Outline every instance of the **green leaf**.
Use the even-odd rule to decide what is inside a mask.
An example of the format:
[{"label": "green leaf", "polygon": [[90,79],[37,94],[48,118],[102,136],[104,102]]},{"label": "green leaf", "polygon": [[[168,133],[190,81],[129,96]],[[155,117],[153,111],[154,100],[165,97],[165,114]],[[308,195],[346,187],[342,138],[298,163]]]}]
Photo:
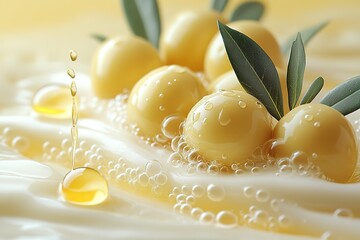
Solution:
[{"label": "green leaf", "polygon": [[264,5],[260,2],[254,1],[250,1],[239,5],[233,12],[230,17],[230,21],[245,20],[260,20],[263,15],[265,9]]},{"label": "green leaf", "polygon": [[159,39],[161,31],[161,24],[159,11],[157,1],[155,0],[145,0],[147,1],[139,0],[121,0],[129,26],[134,34],[147,40],[151,42],[153,46],[157,48],[159,43]]},{"label": "green leaf", "polygon": [[334,105],[332,107],[344,115],[344,116],[353,112],[359,109],[360,107],[360,90],[359,90],[348,96]]},{"label": "green leaf", "polygon": [[339,111],[343,114],[346,115],[360,108],[360,76],[357,76],[350,79],[339,85],[329,92],[321,99],[320,103],[333,107]]},{"label": "green leaf", "polygon": [[287,83],[288,95],[289,107],[291,111],[296,105],[301,93],[306,62],[306,59],[304,47],[301,37],[301,35],[299,32],[296,39],[293,43],[291,50],[290,57],[287,70]]},{"label": "green leaf", "polygon": [[216,11],[222,13],[225,8],[228,2],[228,0],[212,0],[211,3],[211,8]]},{"label": "green leaf", "polygon": [[245,90],[262,102],[272,116],[279,120],[283,115],[283,106],[281,90],[279,76],[273,63],[267,54],[252,39],[241,33],[228,27],[220,22],[218,22],[219,27],[229,59],[239,81]]},{"label": "green leaf", "polygon": [[95,34],[92,34],[89,36],[101,43],[102,42],[106,41],[107,39],[108,38],[104,35],[100,34],[93,33]]},{"label": "green leaf", "polygon": [[[315,35],[319,32],[326,26],[328,25],[329,21],[326,21],[321,23],[306,29],[300,31],[303,41],[304,45],[306,46]],[[292,45],[293,39],[295,39],[296,36],[291,36],[282,46],[282,51],[284,55],[288,53],[290,50]]]},{"label": "green leaf", "polygon": [[310,86],[309,88],[302,99],[300,103],[301,105],[304,104],[312,102],[312,100],[316,97],[323,87],[324,83],[324,79],[322,77],[318,77]]}]

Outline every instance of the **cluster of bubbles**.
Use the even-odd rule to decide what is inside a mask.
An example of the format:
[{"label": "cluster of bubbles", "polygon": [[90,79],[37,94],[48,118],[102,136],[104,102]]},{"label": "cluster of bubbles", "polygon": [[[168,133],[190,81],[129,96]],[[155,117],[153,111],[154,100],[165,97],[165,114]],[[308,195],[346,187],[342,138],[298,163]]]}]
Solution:
[{"label": "cluster of bubbles", "polygon": [[174,203],[173,207],[174,211],[182,214],[189,215],[198,221],[202,224],[207,225],[214,224],[220,227],[227,228],[238,226],[238,217],[233,211],[229,210],[222,210],[216,213],[209,211],[205,211],[201,208],[201,204],[197,203],[199,201],[210,201],[215,203],[220,203],[225,199],[226,195],[226,190],[220,185],[210,184],[206,186],[198,185],[189,186],[187,185],[183,185],[179,187],[174,187],[169,195],[169,200]]},{"label": "cluster of bubbles", "polygon": [[29,148],[29,143],[28,139],[24,137],[17,134],[16,133],[14,130],[9,127],[5,127],[2,131],[0,135],[0,142],[5,145],[10,147],[20,153],[21,153]]},{"label": "cluster of bubbles", "polygon": [[168,197],[170,201],[174,203],[173,207],[174,211],[190,216],[201,223],[206,225],[213,224],[220,227],[227,228],[235,227],[241,225],[261,229],[273,231],[277,231],[280,229],[285,229],[290,227],[292,223],[291,218],[286,215],[281,213],[281,204],[285,201],[274,198],[272,198],[269,192],[263,189],[259,189],[249,186],[243,187],[243,196],[247,199],[253,204],[242,210],[228,209],[224,209],[216,211],[206,211],[201,208],[201,202],[211,202],[218,209],[223,208],[226,197],[226,190],[220,185],[210,184],[205,186],[201,185],[193,185],[191,186],[185,185],[174,187]]}]

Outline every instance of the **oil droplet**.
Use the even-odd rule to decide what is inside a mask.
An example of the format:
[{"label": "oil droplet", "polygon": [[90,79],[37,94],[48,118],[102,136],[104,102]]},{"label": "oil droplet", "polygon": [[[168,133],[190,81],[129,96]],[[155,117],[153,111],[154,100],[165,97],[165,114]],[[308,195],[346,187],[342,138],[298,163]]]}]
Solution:
[{"label": "oil droplet", "polygon": [[346,208],[339,208],[334,211],[334,216],[339,217],[349,218],[353,217],[353,214],[351,210]]},{"label": "oil droplet", "polygon": [[237,225],[238,220],[237,216],[233,213],[229,211],[220,211],[216,216],[215,221],[217,226],[225,228],[229,228],[236,227]]},{"label": "oil droplet", "polygon": [[230,90],[222,90],[221,93],[222,96],[232,97],[236,96],[236,93],[234,91]]},{"label": "oil droplet", "polygon": [[70,59],[73,61],[76,61],[77,60],[77,56],[78,56],[76,51],[72,50],[70,50],[69,55],[70,55]]},{"label": "oil droplet", "polygon": [[242,108],[246,108],[247,104],[246,106],[246,102],[240,100],[238,103],[241,109]]},{"label": "oil droplet", "polygon": [[307,114],[303,117],[308,121],[312,121],[313,119],[313,115],[309,114]]},{"label": "oil droplet", "polygon": [[196,122],[200,117],[200,112],[195,112],[193,115],[193,121]]},{"label": "oil droplet", "polygon": [[207,194],[209,199],[215,202],[219,202],[223,200],[225,198],[226,192],[225,194],[225,190],[222,186],[211,184],[207,186]]},{"label": "oil droplet", "polygon": [[159,110],[161,111],[165,111],[166,110],[164,106],[160,105],[162,106],[159,106]]},{"label": "oil droplet", "polygon": [[61,186],[62,195],[65,200],[71,203],[81,205],[96,205],[101,203],[107,199],[108,195],[108,185],[105,179],[101,176],[99,172],[91,168],[81,167],[82,168],[77,168],[69,172],[64,178],[63,182]]},{"label": "oil droplet", "polygon": [[76,76],[76,74],[74,70],[70,68],[67,70],[67,73],[70,77],[74,79]]},{"label": "oil droplet", "polygon": [[321,124],[320,123],[320,122],[315,122],[314,125],[314,127],[318,128],[318,126],[319,128]]},{"label": "oil droplet", "polygon": [[205,104],[205,108],[204,106],[205,110],[211,110],[213,108],[213,104],[211,102],[207,101]]},{"label": "oil droplet", "polygon": [[41,114],[45,114],[46,116],[67,117],[70,115],[72,103],[71,99],[68,95],[68,88],[63,85],[48,85],[39,89],[34,95],[32,102],[32,107],[34,111]]},{"label": "oil droplet", "polygon": [[77,89],[75,81],[72,81],[70,88],[71,93],[72,97],[76,96],[77,92]]},{"label": "oil droplet", "polygon": [[220,125],[223,126],[227,126],[231,121],[231,119],[229,115],[228,116],[228,112],[227,114],[224,109],[222,109],[219,114],[218,119]]}]

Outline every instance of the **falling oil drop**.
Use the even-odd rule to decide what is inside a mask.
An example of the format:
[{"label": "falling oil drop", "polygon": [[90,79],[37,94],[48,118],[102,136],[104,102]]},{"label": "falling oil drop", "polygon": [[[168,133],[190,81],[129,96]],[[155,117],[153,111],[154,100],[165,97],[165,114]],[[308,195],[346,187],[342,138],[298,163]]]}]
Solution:
[{"label": "falling oil drop", "polygon": [[[105,179],[97,170],[87,167],[82,167],[74,169],[78,138],[78,129],[77,125],[78,119],[78,111],[76,93],[77,95],[77,89],[75,81],[75,72],[73,69],[69,69],[67,73],[72,79],[70,90],[72,98],[72,114],[71,141],[72,145],[71,149],[72,169],[69,173],[66,174],[61,185],[60,189],[63,199],[69,203],[81,205],[96,205],[101,203],[107,199],[108,195],[108,185]],[[72,61],[76,60],[77,56],[76,52],[72,50],[70,53],[70,57]]]}]

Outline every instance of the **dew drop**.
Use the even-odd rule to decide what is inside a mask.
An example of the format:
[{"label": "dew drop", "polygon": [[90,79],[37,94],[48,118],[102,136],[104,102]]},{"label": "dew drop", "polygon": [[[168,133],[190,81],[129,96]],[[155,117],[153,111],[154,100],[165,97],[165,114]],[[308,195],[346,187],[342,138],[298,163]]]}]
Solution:
[{"label": "dew drop", "polygon": [[309,114],[307,114],[303,117],[308,121],[312,121],[313,119],[313,115]]},{"label": "dew drop", "polygon": [[196,122],[200,117],[200,112],[195,112],[193,115],[193,122]]},{"label": "dew drop", "polygon": [[215,202],[219,202],[223,200],[225,198],[226,192],[225,194],[225,190],[222,186],[218,185],[210,184],[207,188],[207,194],[209,199]]},{"label": "dew drop", "polygon": [[245,102],[241,100],[238,102],[238,103],[241,109],[242,108],[246,108],[247,105],[246,102]]},{"label": "dew drop", "polygon": [[160,112],[161,111],[165,111],[167,109],[162,105],[160,106],[159,107]]},{"label": "dew drop", "polygon": [[314,125],[314,127],[319,128],[321,124],[319,123],[321,122],[315,122]]},{"label": "dew drop", "polygon": [[213,103],[212,103],[208,101],[205,103],[204,109],[205,107],[205,110],[211,110],[213,107]]},{"label": "dew drop", "polygon": [[231,123],[231,118],[228,113],[226,113],[224,109],[222,109],[219,114],[218,119],[218,121],[221,126],[225,126],[229,125],[230,121]]}]

